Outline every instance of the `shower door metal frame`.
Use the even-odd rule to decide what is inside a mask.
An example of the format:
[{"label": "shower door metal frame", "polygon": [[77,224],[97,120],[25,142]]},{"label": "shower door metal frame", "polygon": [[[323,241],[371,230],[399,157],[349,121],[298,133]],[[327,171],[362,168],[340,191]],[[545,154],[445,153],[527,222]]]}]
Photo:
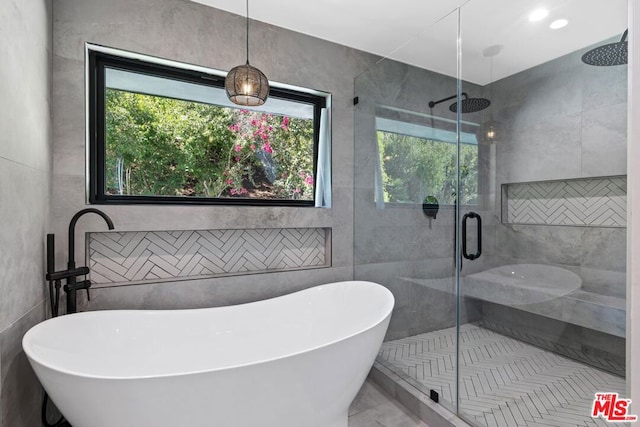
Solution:
[{"label": "shower door metal frame", "polygon": [[[461,315],[461,271],[462,267],[461,248],[461,238],[462,234],[461,219],[461,209],[459,197],[456,197],[455,210],[455,258],[454,263],[455,267],[456,323],[456,346],[455,369],[455,411],[457,416],[460,417],[460,400],[459,396],[460,372],[460,337]],[[461,7],[456,7],[457,38],[456,43],[456,102],[457,106],[456,111],[456,194],[461,194],[460,182],[461,170],[460,158],[461,154],[460,124],[462,119],[462,49],[461,26]]]}]

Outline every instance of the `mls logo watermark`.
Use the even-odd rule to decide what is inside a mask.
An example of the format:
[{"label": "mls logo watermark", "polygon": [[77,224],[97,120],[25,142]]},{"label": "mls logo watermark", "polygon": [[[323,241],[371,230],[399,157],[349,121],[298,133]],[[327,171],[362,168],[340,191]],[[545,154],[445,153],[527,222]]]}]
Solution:
[{"label": "mls logo watermark", "polygon": [[629,414],[631,399],[619,398],[618,393],[603,393],[599,392],[595,394],[595,398],[593,404],[591,416],[594,418],[601,417],[610,422],[636,422],[638,418],[637,415]]}]

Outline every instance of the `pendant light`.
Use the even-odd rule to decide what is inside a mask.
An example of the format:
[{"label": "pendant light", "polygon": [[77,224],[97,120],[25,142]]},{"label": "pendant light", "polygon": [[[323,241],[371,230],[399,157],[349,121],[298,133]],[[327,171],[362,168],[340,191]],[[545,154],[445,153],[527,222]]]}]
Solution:
[{"label": "pendant light", "polygon": [[[498,142],[501,136],[500,133],[501,124],[492,118],[492,108],[489,112],[489,120],[483,123],[478,130],[477,135],[480,142],[487,143],[493,143]],[[489,96],[492,96],[493,88],[493,58],[500,53],[503,48],[503,45],[493,45],[483,50],[483,56],[486,58],[490,58],[490,80],[489,84],[490,92]]]},{"label": "pendant light", "polygon": [[246,49],[247,57],[246,64],[235,67],[229,71],[225,79],[225,85],[226,93],[230,101],[238,105],[247,106],[258,106],[262,105],[266,102],[269,92],[269,83],[267,77],[258,69],[249,64],[249,4],[248,0],[246,2],[246,10],[247,14],[246,21]]}]

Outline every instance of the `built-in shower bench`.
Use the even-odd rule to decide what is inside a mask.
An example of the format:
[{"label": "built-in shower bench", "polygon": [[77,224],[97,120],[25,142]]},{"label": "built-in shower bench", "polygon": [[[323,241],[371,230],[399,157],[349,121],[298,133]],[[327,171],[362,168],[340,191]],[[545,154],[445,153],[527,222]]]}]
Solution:
[{"label": "built-in shower bench", "polygon": [[[502,274],[494,274],[496,269],[492,269],[464,277],[461,290],[466,297],[498,304],[594,330],[624,338],[626,321],[626,301],[622,298],[598,294],[582,290],[580,281],[567,284],[569,280],[549,285],[549,270],[557,267],[544,266],[547,270],[531,276],[531,280],[523,280],[523,274],[516,277],[509,277]],[[449,293],[453,292],[453,278],[429,279],[402,277],[404,281]],[[552,275],[564,279],[572,279],[567,274],[565,278],[559,270],[552,270]],[[507,268],[501,273],[514,269]]]},{"label": "built-in shower bench", "polygon": [[624,338],[625,334],[626,314],[626,301],[621,298],[597,294],[592,292],[577,290],[564,295],[545,301],[535,303],[516,305],[511,305],[511,307],[579,326]]}]

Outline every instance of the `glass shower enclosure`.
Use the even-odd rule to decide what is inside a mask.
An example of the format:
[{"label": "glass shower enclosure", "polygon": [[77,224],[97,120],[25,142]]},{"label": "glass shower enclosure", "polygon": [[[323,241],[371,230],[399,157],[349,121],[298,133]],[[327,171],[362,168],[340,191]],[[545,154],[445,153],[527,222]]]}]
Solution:
[{"label": "glass shower enclosure", "polygon": [[[625,393],[626,143],[626,1],[601,2],[576,0],[558,3],[536,22],[527,5],[517,1],[473,0],[434,20],[389,56],[355,78],[354,279],[381,282],[395,294],[396,305],[385,341],[377,358],[376,369],[392,374],[400,386],[428,397],[471,424],[480,426],[607,425],[604,419],[590,417],[595,392]],[[593,16],[605,17],[603,28],[593,28]],[[491,16],[490,26],[482,17]]]}]

